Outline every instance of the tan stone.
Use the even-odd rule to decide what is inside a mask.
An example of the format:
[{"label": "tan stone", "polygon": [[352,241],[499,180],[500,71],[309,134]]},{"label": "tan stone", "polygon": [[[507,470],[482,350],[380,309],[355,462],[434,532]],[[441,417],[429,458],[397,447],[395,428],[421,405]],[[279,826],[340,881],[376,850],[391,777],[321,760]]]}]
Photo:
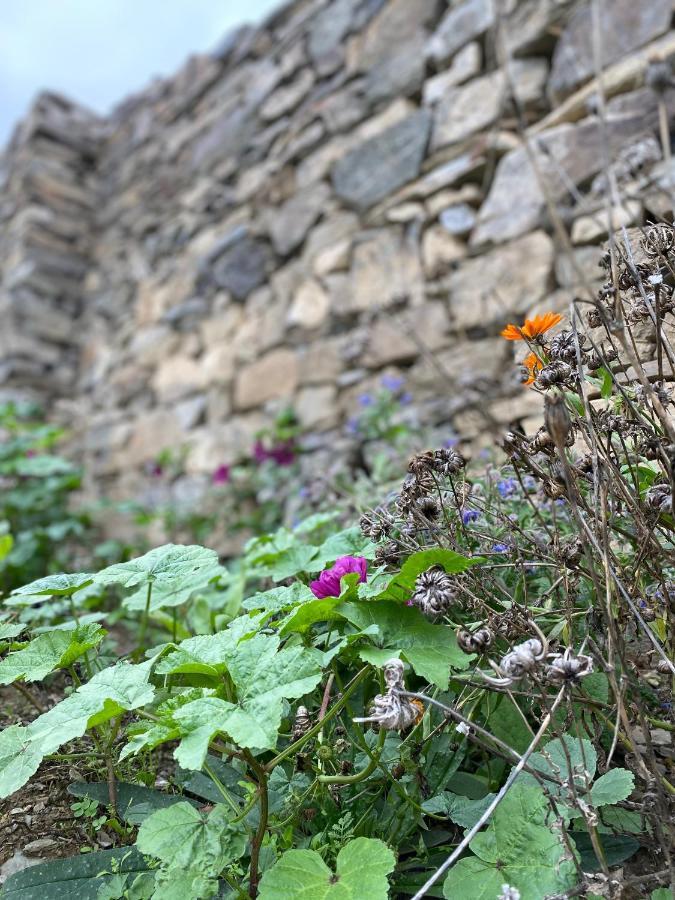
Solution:
[{"label": "tan stone", "polygon": [[284,348],[271,351],[255,362],[241,368],[237,375],[235,386],[235,409],[247,409],[261,405],[269,400],[290,397],[297,386],[299,375],[298,357],[293,351]]},{"label": "tan stone", "polygon": [[178,356],[172,355],[163,361],[156,371],[152,379],[152,386],[155,391],[159,401],[166,403],[188,395],[203,388],[206,382],[205,372],[200,362],[188,356]]},{"label": "tan stone", "polygon": [[326,248],[318,253],[314,258],[312,267],[315,274],[320,277],[327,275],[333,272],[346,270],[349,265],[351,253],[351,240],[347,239],[338,242]]},{"label": "tan stone", "polygon": [[409,374],[410,382],[413,387],[433,388],[443,384],[443,379],[447,378],[448,387],[469,387],[474,385],[478,379],[491,379],[499,376],[507,365],[512,365],[509,346],[500,336],[473,341],[456,341],[450,348],[434,354],[434,359],[422,358],[411,368]]},{"label": "tan stone", "polygon": [[543,231],[537,231],[474,258],[461,262],[456,270],[448,276],[448,284],[452,316],[455,326],[460,329],[482,326],[505,319],[514,314],[521,314],[533,303],[542,297],[549,286],[553,259],[553,245],[551,240]]},{"label": "tan stone", "polygon": [[231,341],[237,330],[241,325],[244,315],[243,307],[239,304],[232,304],[221,313],[210,317],[200,322],[200,334],[203,345],[207,350],[212,345],[227,341]]},{"label": "tan stone", "polygon": [[465,82],[479,73],[481,65],[481,51],[479,42],[472,42],[463,47],[454,57],[448,69],[426,80],[423,89],[423,104],[432,105],[440,101],[448,90]]},{"label": "tan stone", "polygon": [[136,421],[132,423],[132,430],[131,437],[127,445],[116,456],[119,467],[138,466],[147,461],[155,459],[163,449],[175,449],[179,447],[184,436],[177,418],[173,412],[165,409],[157,409],[146,413]]},{"label": "tan stone", "polygon": [[367,349],[363,356],[363,363],[370,368],[379,368],[387,364],[404,362],[414,360],[420,353],[420,347],[434,352],[448,342],[449,322],[444,303],[438,302],[429,302],[415,309],[414,313],[402,313],[396,316],[379,316],[369,332]]},{"label": "tan stone", "polygon": [[139,326],[154,324],[170,309],[189,298],[193,291],[194,285],[194,271],[186,267],[181,270],[173,273],[163,279],[156,277],[140,281],[137,286],[135,309],[135,315],[136,321]]},{"label": "tan stone", "polygon": [[[573,244],[581,244],[590,243],[608,235],[609,231],[607,209],[602,209],[591,215],[582,216],[576,219],[572,225],[571,238]],[[625,226],[633,225],[639,218],[643,207],[639,201],[627,200],[621,205],[613,207],[610,213],[614,231]]]},{"label": "tan stone", "polygon": [[454,263],[467,256],[467,248],[465,243],[449,234],[441,225],[435,225],[425,230],[422,243],[422,255],[424,270],[427,277],[433,279],[448,272]]},{"label": "tan stone", "polygon": [[202,376],[205,385],[220,384],[227,384],[231,382],[234,374],[234,362],[231,342],[226,341],[212,345],[204,354],[199,361]]},{"label": "tan stone", "polygon": [[324,341],[313,341],[308,345],[300,350],[298,354],[299,364],[299,378],[301,384],[314,384],[334,381],[343,370],[344,364],[340,351],[340,344],[338,339],[332,338]]},{"label": "tan stone", "polygon": [[325,322],[330,312],[330,298],[317,281],[309,280],[302,284],[296,293],[287,317],[287,324],[291,327],[298,327],[308,329],[317,328]]},{"label": "tan stone", "polygon": [[467,184],[458,189],[448,189],[439,191],[428,198],[425,203],[428,214],[431,218],[435,218],[447,207],[463,203],[474,204],[481,201],[483,195],[478,185],[472,184]]},{"label": "tan stone", "polygon": [[222,424],[200,427],[191,432],[187,442],[190,449],[186,458],[185,467],[187,474],[212,473],[220,464],[230,464],[248,456],[255,441],[255,436],[266,424],[265,418],[257,412],[249,415],[235,417]]},{"label": "tan stone", "polygon": [[337,408],[336,404],[337,390],[334,385],[317,386],[300,389],[294,402],[294,409],[302,426],[306,428],[323,429],[334,427],[337,423]]},{"label": "tan stone", "polygon": [[410,297],[419,289],[421,275],[419,259],[415,250],[398,229],[390,229],[361,233],[353,249],[350,285],[349,305],[352,310],[376,309]]}]

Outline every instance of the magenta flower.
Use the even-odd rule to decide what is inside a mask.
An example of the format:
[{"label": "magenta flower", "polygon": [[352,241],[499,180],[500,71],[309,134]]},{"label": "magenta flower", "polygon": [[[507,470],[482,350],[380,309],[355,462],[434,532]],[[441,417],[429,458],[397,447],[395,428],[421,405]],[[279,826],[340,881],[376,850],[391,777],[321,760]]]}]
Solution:
[{"label": "magenta flower", "polygon": [[286,466],[292,464],[295,459],[295,446],[292,440],[284,441],[274,445],[269,449],[265,447],[261,440],[257,440],[253,449],[253,456],[256,462],[261,463],[268,461],[273,461],[280,466]]},{"label": "magenta flower", "polygon": [[359,573],[359,583],[367,582],[367,560],[362,557],[345,556],[336,560],[333,567],[322,572],[318,580],[310,582],[310,589],[317,598],[339,597],[341,592],[341,577],[351,573]]},{"label": "magenta flower", "polygon": [[230,470],[229,466],[225,464],[221,464],[216,468],[212,474],[212,483],[215,485],[221,485],[230,481]]}]

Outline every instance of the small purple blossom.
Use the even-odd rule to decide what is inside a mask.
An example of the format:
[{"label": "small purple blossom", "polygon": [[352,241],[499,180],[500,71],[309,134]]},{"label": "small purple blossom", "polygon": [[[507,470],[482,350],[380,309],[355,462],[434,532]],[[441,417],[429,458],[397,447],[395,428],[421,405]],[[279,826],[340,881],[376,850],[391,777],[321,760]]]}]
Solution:
[{"label": "small purple blossom", "polygon": [[372,395],[368,393],[363,393],[358,398],[358,402],[360,406],[364,407],[368,407],[373,405],[373,399]]},{"label": "small purple blossom", "polygon": [[503,479],[497,482],[497,488],[502,498],[508,498],[517,492],[518,486],[516,479],[508,478],[507,479]]},{"label": "small purple blossom", "polygon": [[462,521],[464,525],[466,525],[476,521],[480,516],[480,511],[473,509],[467,509],[462,512]]},{"label": "small purple blossom", "polygon": [[381,383],[383,387],[393,393],[399,390],[404,385],[404,378],[394,375],[384,374],[381,379]]},{"label": "small purple blossom", "polygon": [[323,571],[317,580],[310,582],[310,589],[317,598],[339,597],[341,592],[341,578],[345,575],[352,573],[358,573],[360,583],[367,581],[367,560],[362,557],[345,556],[338,558],[332,568]]},{"label": "small purple blossom", "polygon": [[456,446],[459,442],[459,438],[454,436],[445,440],[442,447],[448,448],[452,448]]},{"label": "small purple blossom", "polygon": [[230,481],[230,467],[225,464],[221,464],[212,472],[212,483],[215,485],[221,485]]},{"label": "small purple blossom", "polygon": [[492,552],[497,553],[505,553],[509,551],[509,547],[506,543],[496,542],[492,547]]},{"label": "small purple blossom", "polygon": [[268,461],[272,461],[281,466],[291,465],[295,459],[295,446],[292,440],[284,441],[274,445],[269,449],[265,447],[261,440],[257,440],[253,449],[253,457],[256,462],[261,463]]},{"label": "small purple blossom", "polygon": [[413,398],[411,393],[407,391],[400,395],[399,401],[401,405],[408,405],[412,402]]},{"label": "small purple blossom", "polygon": [[360,420],[356,417],[351,417],[346,424],[346,429],[349,434],[356,435],[360,432]]}]

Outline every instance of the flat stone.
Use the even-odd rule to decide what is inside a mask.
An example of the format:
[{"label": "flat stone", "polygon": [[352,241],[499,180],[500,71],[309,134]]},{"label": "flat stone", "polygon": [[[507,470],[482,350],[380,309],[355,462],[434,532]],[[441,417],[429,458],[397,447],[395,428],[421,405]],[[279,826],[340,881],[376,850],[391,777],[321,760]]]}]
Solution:
[{"label": "flat stone", "polygon": [[16,850],[10,858],[5,861],[0,868],[0,885],[11,876],[28,868],[35,865],[39,864],[43,861],[38,858],[30,858],[24,854],[21,850]]},{"label": "flat stone", "polygon": [[449,206],[442,210],[439,216],[439,221],[445,231],[452,235],[464,235],[470,232],[474,226],[476,219],[476,212],[473,207],[466,203],[460,203]]},{"label": "flat stone", "polygon": [[187,431],[192,429],[202,421],[207,407],[207,398],[203,395],[198,395],[175,404],[174,411],[177,419],[182,430]]},{"label": "flat stone", "polygon": [[422,241],[422,256],[425,275],[430,279],[434,279],[446,273],[460,260],[467,256],[467,246],[441,226],[435,225],[425,230]]},{"label": "flat stone", "polygon": [[[600,24],[602,63],[605,67],[614,62],[668,30],[672,15],[672,0],[649,0],[643,3],[632,0],[613,0],[602,5]],[[576,9],[557,43],[553,56],[552,67],[548,88],[553,100],[558,101],[595,74],[593,44],[593,20],[591,3],[586,3]]]},{"label": "flat stone", "polygon": [[175,412],[160,408],[143,414],[142,417],[131,423],[132,429],[130,440],[117,455],[119,467],[138,466],[150,460],[155,460],[162,450],[173,449],[179,444],[184,433]]},{"label": "flat stone", "polygon": [[244,230],[239,235],[214,262],[211,268],[213,279],[218,286],[230,292],[236,300],[242,300],[263,283],[274,266],[275,258],[271,247],[267,241],[250,235]]},{"label": "flat stone", "polygon": [[[609,231],[608,224],[608,215],[606,209],[599,209],[595,214],[581,216],[574,221],[571,232],[572,244],[583,244],[592,242],[608,235]],[[626,200],[622,205],[614,206],[611,211],[611,220],[614,230],[627,226],[633,225],[640,217],[642,209],[641,201]]]},{"label": "flat stone", "polygon": [[481,51],[479,42],[473,42],[468,44],[459,51],[453,59],[449,68],[426,80],[423,89],[423,105],[433,105],[443,98],[446,92],[451,88],[459,85],[479,74],[481,67]]},{"label": "flat stone", "polygon": [[310,68],[304,68],[292,82],[276,89],[267,99],[260,108],[259,115],[263,121],[270,122],[292,112],[308,94],[314,83],[314,74]]},{"label": "flat stone", "polygon": [[431,125],[431,116],[427,110],[419,110],[347,153],[333,166],[332,173],[333,185],[338,196],[348,204],[360,209],[366,209],[389,195],[408,182],[417,177],[425,154]]},{"label": "flat stone", "polygon": [[419,356],[421,345],[434,352],[447,344],[450,325],[445,304],[437,302],[428,302],[415,309],[414,314],[409,312],[397,317],[379,316],[369,331],[368,345],[363,357],[364,364],[370,368],[378,368],[393,363],[411,362]]},{"label": "flat stone", "polygon": [[302,189],[295,194],[280,207],[270,211],[267,217],[268,228],[275,250],[282,256],[286,256],[301,245],[309,230],[323,212],[330,194],[329,186],[321,182]]},{"label": "flat stone", "polygon": [[282,348],[270,352],[251,364],[243,367],[238,372],[235,384],[235,407],[240,410],[259,406],[272,399],[290,398],[298,383],[299,371],[297,355],[292,350]]},{"label": "flat stone", "polygon": [[295,295],[287,319],[288,327],[298,327],[308,329],[313,329],[322,325],[327,318],[330,311],[330,298],[318,282],[314,280],[308,280],[301,285]]},{"label": "flat stone", "polygon": [[347,46],[347,68],[350,73],[370,71],[381,61],[391,56],[395,49],[402,46],[410,39],[410,35],[419,29],[427,26],[435,19],[437,6],[432,0],[387,0],[378,13],[361,33],[350,39]]},{"label": "flat stone", "polygon": [[336,400],[337,396],[337,388],[333,385],[318,386],[302,388],[298,393],[294,403],[294,409],[301,425],[305,428],[327,429],[337,425],[338,417]]},{"label": "flat stone", "polygon": [[416,248],[406,241],[399,228],[391,228],[362,233],[353,247],[352,262],[346,299],[349,311],[360,311],[386,306],[413,296],[419,288],[422,276]]},{"label": "flat stone", "polygon": [[298,351],[300,378],[300,384],[316,384],[336,381],[345,366],[340,351],[340,342],[335,337],[330,339],[313,341]]},{"label": "flat stone", "polygon": [[479,130],[484,129],[496,121],[503,103],[505,86],[505,76],[500,70],[470,81],[466,85],[452,89],[446,92],[435,110],[433,132],[431,143],[432,151],[463,140]]},{"label": "flat stone", "polygon": [[463,0],[448,11],[429,40],[426,49],[426,56],[439,68],[445,65],[461,48],[481,35],[495,24],[496,16],[494,0]]},{"label": "flat stone", "polygon": [[601,248],[592,244],[591,246],[579,246],[574,248],[571,255],[567,252],[561,252],[556,255],[555,264],[555,273],[558,284],[562,287],[574,287],[579,288],[586,283],[596,286],[606,279],[605,271],[600,267]]},{"label": "flat stone", "polygon": [[480,327],[507,320],[509,316],[524,313],[528,306],[540,298],[549,287],[554,255],[552,241],[542,230],[533,233],[474,258],[463,261],[448,277],[448,286],[453,324],[458,329]]},{"label": "flat stone", "polygon": [[352,27],[354,12],[358,4],[358,0],[337,0],[313,17],[307,40],[307,50],[320,75],[331,74],[342,63],[342,43]]},{"label": "flat stone", "polygon": [[164,403],[171,402],[203,388],[205,384],[205,376],[199,361],[189,357],[171,356],[163,361],[160,365],[152,379],[152,386],[156,393],[159,401]]},{"label": "flat stone", "polygon": [[232,343],[228,341],[223,341],[211,345],[199,360],[199,364],[204,385],[220,384],[220,385],[231,383],[234,373],[234,357]]}]

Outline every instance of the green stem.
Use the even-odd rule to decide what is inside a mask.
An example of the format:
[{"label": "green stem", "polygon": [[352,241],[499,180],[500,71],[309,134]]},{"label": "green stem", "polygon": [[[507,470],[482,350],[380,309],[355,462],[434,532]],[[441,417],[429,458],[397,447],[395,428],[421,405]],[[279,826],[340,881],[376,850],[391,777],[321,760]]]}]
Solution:
[{"label": "green stem", "polygon": [[250,897],[254,900],[258,895],[259,867],[259,856],[261,847],[267,827],[269,808],[269,803],[267,783],[267,770],[258,763],[249,751],[244,751],[244,755],[249,766],[257,776],[260,801],[260,820],[258,828],[251,843],[249,890]]},{"label": "green stem", "polygon": [[347,785],[354,784],[364,780],[372,774],[378,767],[380,755],[386,738],[386,730],[381,728],[378,737],[376,748],[369,762],[364,769],[357,773],[351,775],[337,776],[319,776],[317,779],[319,783]]},{"label": "green stem", "polygon": [[352,681],[347,687],[340,698],[336,702],[327,712],[323,719],[318,722],[298,740],[291,744],[284,750],[265,765],[266,772],[270,772],[284,759],[298,752],[304,745],[309,740],[321,731],[327,721],[333,718],[345,705],[348,699],[354,692],[356,688],[369,672],[369,667],[367,666],[358,672]]},{"label": "green stem", "polygon": [[144,641],[149,621],[149,614],[152,590],[152,582],[150,581],[147,588],[146,601],[141,625],[139,630],[138,647],[139,653],[144,647]]}]

